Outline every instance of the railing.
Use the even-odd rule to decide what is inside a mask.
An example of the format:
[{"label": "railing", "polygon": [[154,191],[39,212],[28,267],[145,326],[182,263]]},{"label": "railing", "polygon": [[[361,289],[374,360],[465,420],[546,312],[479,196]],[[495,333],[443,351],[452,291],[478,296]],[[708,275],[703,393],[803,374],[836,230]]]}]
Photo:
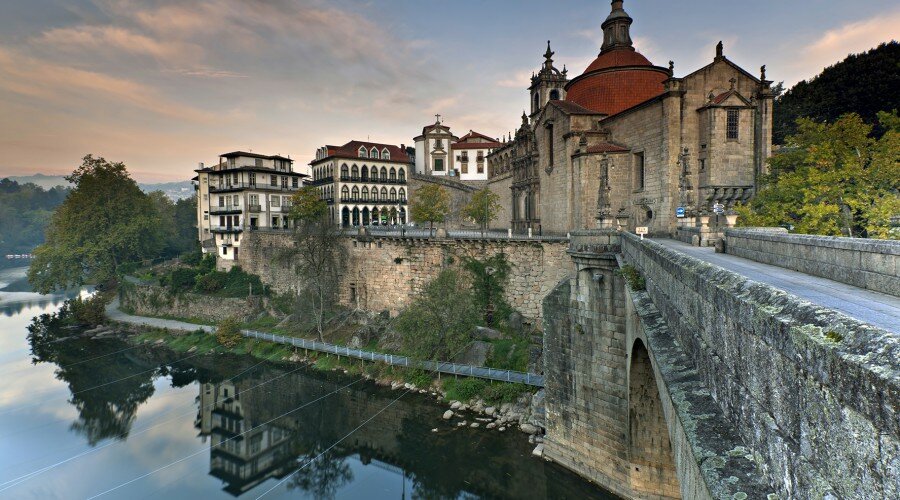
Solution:
[{"label": "railing", "polygon": [[406,198],[399,198],[395,199],[378,197],[374,198],[370,196],[365,198],[361,197],[351,197],[341,197],[340,201],[343,203],[364,203],[362,204],[373,203],[384,204],[389,205],[406,204]]},{"label": "railing", "polygon": [[261,205],[257,204],[252,204],[250,205],[249,206],[249,212],[252,212],[257,213],[262,211],[262,209]]},{"label": "railing", "polygon": [[258,339],[326,353],[374,362],[383,362],[390,365],[417,368],[447,374],[467,376],[499,381],[518,383],[536,387],[544,387],[544,376],[530,373],[481,367],[438,361],[425,361],[415,360],[405,356],[367,351],[321,342],[299,338],[283,336],[250,330],[241,330],[245,337]]},{"label": "railing", "polygon": [[279,185],[273,186],[269,184],[257,183],[248,183],[240,182],[236,183],[219,185],[210,185],[209,188],[210,192],[215,192],[230,191],[244,189],[251,189],[271,191],[295,191],[299,189],[299,186],[295,188],[290,186],[283,186]]},{"label": "railing", "polygon": [[219,232],[240,232],[244,229],[240,225],[228,226],[210,225],[210,231]]},{"label": "railing", "polygon": [[365,183],[388,184],[392,184],[401,185],[406,184],[406,177],[401,178],[387,179],[379,177],[377,178],[372,177],[348,176],[342,176],[338,179],[343,182],[356,182]]},{"label": "railing", "polygon": [[[515,241],[532,241],[569,242],[569,235],[543,234],[534,233],[530,236],[526,233],[492,230],[447,230],[447,237],[453,239],[463,239],[480,240],[485,239]],[[397,226],[365,226],[368,236],[415,238],[427,238],[432,237],[428,228]],[[358,227],[344,229],[344,234],[348,236],[358,235]]]},{"label": "railing", "polygon": [[242,207],[239,205],[233,205],[229,204],[222,206],[212,206],[209,211],[211,215],[212,214],[228,212],[238,212],[242,211]]}]

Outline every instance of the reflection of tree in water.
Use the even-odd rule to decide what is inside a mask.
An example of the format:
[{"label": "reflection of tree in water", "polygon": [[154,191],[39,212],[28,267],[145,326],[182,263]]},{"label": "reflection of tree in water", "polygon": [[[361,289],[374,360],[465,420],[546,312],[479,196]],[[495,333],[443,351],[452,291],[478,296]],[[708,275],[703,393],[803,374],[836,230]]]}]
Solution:
[{"label": "reflection of tree in water", "polygon": [[340,457],[332,452],[325,452],[320,458],[315,458],[321,451],[320,447],[304,454],[299,455],[296,460],[297,466],[302,467],[291,478],[288,482],[288,489],[300,489],[309,493],[317,500],[329,500],[334,498],[338,489],[344,486],[353,480],[353,473],[346,461],[346,457]]}]

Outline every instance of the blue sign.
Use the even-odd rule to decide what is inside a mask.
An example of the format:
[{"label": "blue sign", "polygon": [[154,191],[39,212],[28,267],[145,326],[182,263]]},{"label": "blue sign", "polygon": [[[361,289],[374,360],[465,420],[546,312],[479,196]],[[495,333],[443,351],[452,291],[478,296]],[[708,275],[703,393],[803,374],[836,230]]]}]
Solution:
[{"label": "blue sign", "polygon": [[677,207],[676,210],[676,217],[681,218],[685,217],[686,213],[685,208],[683,207]]}]

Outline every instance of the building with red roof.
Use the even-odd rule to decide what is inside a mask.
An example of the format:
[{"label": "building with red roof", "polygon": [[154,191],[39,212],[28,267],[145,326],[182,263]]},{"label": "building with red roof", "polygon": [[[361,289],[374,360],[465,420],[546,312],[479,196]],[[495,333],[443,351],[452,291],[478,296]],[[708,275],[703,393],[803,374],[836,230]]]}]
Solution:
[{"label": "building with red roof", "polygon": [[471,130],[462,137],[455,136],[450,130],[449,126],[441,122],[440,115],[436,115],[436,120],[434,124],[423,127],[422,134],[414,138],[416,173],[441,177],[449,176],[463,182],[474,181],[486,181],[488,177],[486,158],[493,150],[503,146],[499,139]]},{"label": "building with red roof", "polygon": [[494,227],[561,233],[583,228],[648,226],[651,232],[676,236],[696,230],[715,204],[729,208],[752,197],[771,151],[772,92],[763,67],[758,78],[726,58],[720,41],[711,64],[678,78],[672,61],[665,67],[655,65],[633,47],[630,31],[633,20],[625,11],[622,0],[613,0],[609,14],[601,25],[605,37],[599,54],[581,74],[569,80],[567,69],[557,70],[549,44],[540,70],[533,75],[529,89],[530,113],[522,114],[522,124],[509,141],[488,155],[489,187],[500,196],[506,211],[494,222]]}]

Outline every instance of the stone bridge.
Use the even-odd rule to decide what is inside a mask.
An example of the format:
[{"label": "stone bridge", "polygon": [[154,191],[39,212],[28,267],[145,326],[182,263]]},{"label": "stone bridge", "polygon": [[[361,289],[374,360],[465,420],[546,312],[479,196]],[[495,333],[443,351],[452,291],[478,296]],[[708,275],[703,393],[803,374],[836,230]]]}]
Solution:
[{"label": "stone bridge", "polygon": [[[631,234],[600,230],[573,233],[568,253],[575,270],[544,299],[544,323],[547,429],[544,455],[626,498],[900,498],[900,299],[889,293],[897,283],[900,244],[873,242],[875,253],[863,242],[839,242],[737,232],[726,236],[726,251],[818,274],[800,279],[786,269],[770,273],[787,286],[775,288],[763,274],[746,277],[755,268],[739,257],[713,253],[688,255],[670,241],[641,240]],[[855,290],[869,299],[848,304],[835,300],[842,313],[821,304]],[[871,290],[853,289],[862,273],[870,273]],[[740,273],[704,262],[717,256]],[[758,243],[766,238],[778,240],[778,245]]]}]

